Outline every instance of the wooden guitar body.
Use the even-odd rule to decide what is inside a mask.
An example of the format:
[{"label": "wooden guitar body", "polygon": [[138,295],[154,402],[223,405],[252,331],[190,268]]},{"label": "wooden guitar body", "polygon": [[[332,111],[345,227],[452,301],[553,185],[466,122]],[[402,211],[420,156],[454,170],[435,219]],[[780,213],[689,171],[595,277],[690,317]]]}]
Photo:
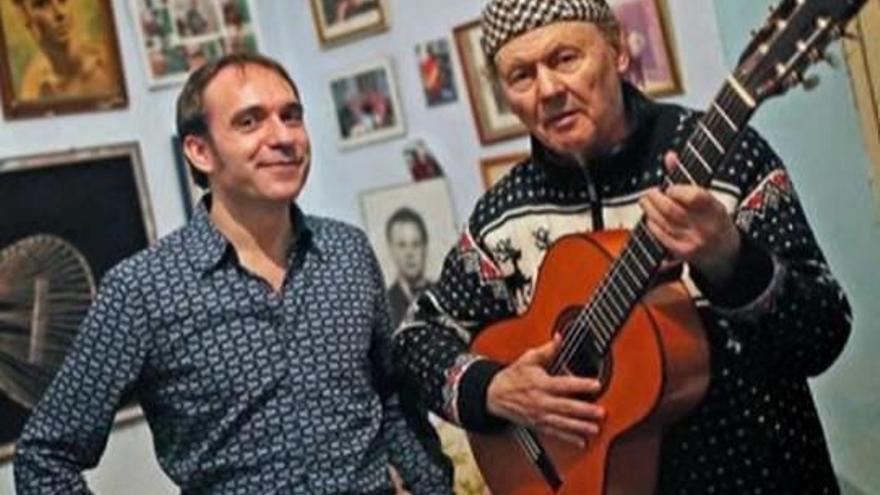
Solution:
[{"label": "wooden guitar body", "polygon": [[[493,435],[469,434],[472,450],[493,495],[529,495],[548,494],[585,495],[618,494],[634,495],[654,493],[660,440],[663,425],[679,417],[697,404],[708,386],[709,353],[698,316],[682,283],[674,282],[653,288],[633,310],[613,340],[610,351],[601,363],[599,375],[603,388],[594,401],[606,408],[607,414],[600,433],[589,441],[585,450],[543,435],[537,435],[563,481],[560,490],[554,491],[539,471],[523,453],[511,429]],[[568,235],[553,245],[543,261],[530,308],[523,316],[494,324],[482,332],[471,345],[473,351],[504,363],[512,362],[528,349],[545,344],[555,332],[563,331],[567,315],[585,305],[628,238],[625,231],[604,231],[589,235]]]}]

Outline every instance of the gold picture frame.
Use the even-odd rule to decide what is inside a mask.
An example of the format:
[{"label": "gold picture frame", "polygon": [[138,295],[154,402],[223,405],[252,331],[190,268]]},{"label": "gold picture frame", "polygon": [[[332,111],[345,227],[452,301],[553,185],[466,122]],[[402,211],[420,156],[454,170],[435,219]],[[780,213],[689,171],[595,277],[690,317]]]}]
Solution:
[{"label": "gold picture frame", "polygon": [[48,12],[49,7],[7,0],[0,3],[0,84],[4,114],[9,119],[121,108],[127,106],[128,100],[111,0],[70,0],[57,7],[64,10],[61,14]]},{"label": "gold picture frame", "polygon": [[480,46],[481,30],[479,21],[475,20],[455,27],[453,31],[456,46],[462,66],[470,104],[480,142],[484,145],[525,135],[528,131],[516,115],[511,111],[496,85],[490,81],[488,73],[488,64]]},{"label": "gold picture frame", "polygon": [[485,189],[488,190],[498,182],[513,166],[526,159],[530,156],[529,152],[524,151],[520,152],[510,153],[483,158],[479,161],[481,175]]},{"label": "gold picture frame", "polygon": [[677,57],[674,47],[672,31],[668,21],[668,15],[665,0],[610,0],[609,3],[622,27],[625,44],[630,53],[630,65],[624,77],[651,97],[659,97],[680,94],[683,90]]},{"label": "gold picture frame", "polygon": [[389,28],[389,20],[388,10],[384,0],[363,0],[356,5],[348,0],[310,0],[310,4],[315,27],[321,46],[325,48],[331,47],[363,37],[385,31]]}]

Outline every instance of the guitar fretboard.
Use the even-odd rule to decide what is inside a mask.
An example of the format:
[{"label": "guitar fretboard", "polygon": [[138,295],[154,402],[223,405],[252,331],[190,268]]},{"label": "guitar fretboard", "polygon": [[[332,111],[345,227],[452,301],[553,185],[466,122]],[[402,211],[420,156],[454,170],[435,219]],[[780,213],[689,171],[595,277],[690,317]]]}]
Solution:
[{"label": "guitar fretboard", "polygon": [[[651,234],[643,218],[632,231],[630,238],[587,304],[568,325],[561,348],[550,369],[551,374],[559,374],[570,364],[572,359],[584,352],[601,357],[606,355],[615,336],[636,304],[649,288],[652,279],[666,255],[666,250]],[[674,170],[667,175],[665,187],[675,184],[692,184],[704,187],[709,185],[716,170],[735,146],[756,106],[732,76],[721,90],[706,113],[700,118],[682,149],[678,150],[679,161]]]}]

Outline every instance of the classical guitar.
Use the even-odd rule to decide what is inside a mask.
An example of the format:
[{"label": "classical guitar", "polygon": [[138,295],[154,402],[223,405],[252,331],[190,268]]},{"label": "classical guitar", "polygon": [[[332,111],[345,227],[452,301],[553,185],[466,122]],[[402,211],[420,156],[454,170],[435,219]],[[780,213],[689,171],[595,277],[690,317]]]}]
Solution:
[{"label": "classical guitar", "polygon": [[[471,343],[473,351],[502,362],[512,362],[528,349],[545,343],[556,333],[562,334],[562,343],[548,370],[552,374],[572,373],[599,377],[604,387],[593,400],[609,411],[600,433],[582,450],[517,425],[495,435],[469,434],[469,440],[476,459],[493,495],[565,494],[569,495],[648,494],[655,492],[658,455],[663,427],[698,404],[708,385],[708,350],[693,303],[680,282],[657,284],[658,268],[667,254],[642,221],[630,232],[612,231],[564,236],[551,247],[541,266],[530,307],[524,315],[489,326]],[[735,146],[759,104],[805,81],[804,72],[811,64],[823,59],[825,46],[843,34],[843,26],[868,0],[783,0],[753,38],[739,62],[680,150],[678,167],[668,175],[667,183],[709,185],[715,169]]]}]

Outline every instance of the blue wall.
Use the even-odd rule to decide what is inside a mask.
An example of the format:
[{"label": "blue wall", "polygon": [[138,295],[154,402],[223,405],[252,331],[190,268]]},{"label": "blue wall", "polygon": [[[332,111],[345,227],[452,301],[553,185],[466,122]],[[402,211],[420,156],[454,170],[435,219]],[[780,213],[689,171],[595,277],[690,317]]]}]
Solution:
[{"label": "blue wall", "polygon": [[[831,445],[836,470],[853,493],[880,493],[880,434],[876,428],[880,419],[880,390],[877,386],[880,364],[876,355],[880,348],[880,305],[876,302],[880,289],[880,224],[869,181],[871,164],[865,151],[847,71],[843,62],[839,69],[833,70],[824,64],[813,72],[820,77],[821,84],[811,92],[796,89],[779,100],[772,100],[760,109],[754,124],[769,140],[788,165],[795,185],[830,264],[846,289],[854,309],[854,332],[843,355],[831,369],[812,383]],[[745,9],[742,0],[714,0],[726,63],[732,69],[747,41],[749,31],[761,23],[770,1],[751,2]],[[839,44],[832,51],[843,61]]]}]

